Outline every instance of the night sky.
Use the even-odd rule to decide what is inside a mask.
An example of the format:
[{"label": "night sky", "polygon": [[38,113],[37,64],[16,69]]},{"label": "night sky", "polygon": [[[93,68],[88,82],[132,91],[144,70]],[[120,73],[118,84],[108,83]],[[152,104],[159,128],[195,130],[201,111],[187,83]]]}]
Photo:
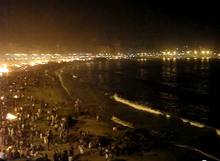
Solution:
[{"label": "night sky", "polygon": [[198,3],[191,1],[176,1],[175,3],[167,1],[114,0],[109,1],[107,0],[59,0],[0,0],[0,44],[4,44],[15,43],[26,47],[35,45],[51,47],[58,44],[67,48],[85,48],[90,45],[111,45],[119,40],[123,46],[132,47],[145,47],[151,49],[158,49],[168,47],[172,47],[184,45],[195,46],[203,46],[219,48],[218,45],[220,43],[219,34],[219,16],[218,4],[213,4],[210,2],[197,1]]}]

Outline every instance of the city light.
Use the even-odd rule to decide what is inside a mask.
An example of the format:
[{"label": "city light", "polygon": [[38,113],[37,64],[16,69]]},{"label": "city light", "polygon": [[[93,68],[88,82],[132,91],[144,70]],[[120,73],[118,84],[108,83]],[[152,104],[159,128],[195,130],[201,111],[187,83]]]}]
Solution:
[{"label": "city light", "polygon": [[[13,63],[9,64],[5,64],[0,67],[4,68],[8,68],[6,67],[9,66],[23,67],[23,64],[32,66],[40,64],[45,64],[49,62],[59,62],[57,63],[65,62],[69,62],[77,60],[78,61],[87,61],[92,60],[97,58],[116,59],[122,59],[143,58],[159,58],[163,59],[164,56],[167,61],[169,57],[171,59],[177,58],[175,59],[187,59],[187,57],[193,60],[195,56],[198,59],[202,59],[202,57],[218,58],[219,55],[210,50],[203,49],[199,48],[189,48],[188,46],[184,46],[183,48],[168,49],[157,51],[153,51],[145,52],[147,51],[135,52],[119,52],[115,53],[105,52],[97,52],[97,54],[89,53],[73,53],[63,54],[65,55],[54,53],[56,54],[27,54],[21,53],[23,54],[15,53],[7,53],[3,56],[6,56],[1,60],[5,61],[9,61]],[[22,62],[17,65],[11,65],[16,63],[12,61],[20,61]]]},{"label": "city light", "polygon": [[38,60],[37,59],[36,63],[41,64],[42,64],[42,62]]},{"label": "city light", "polygon": [[9,113],[8,113],[6,117],[6,119],[11,120],[13,120],[17,118],[17,117]]},{"label": "city light", "polygon": [[17,64],[14,65],[19,68],[21,67],[21,66]]},{"label": "city light", "polygon": [[30,63],[32,67],[33,66],[35,65],[35,62],[32,62]]},{"label": "city light", "polygon": [[18,97],[16,94],[13,98],[17,99]]},{"label": "city light", "polygon": [[6,73],[10,71],[6,68],[0,68],[0,73]]}]

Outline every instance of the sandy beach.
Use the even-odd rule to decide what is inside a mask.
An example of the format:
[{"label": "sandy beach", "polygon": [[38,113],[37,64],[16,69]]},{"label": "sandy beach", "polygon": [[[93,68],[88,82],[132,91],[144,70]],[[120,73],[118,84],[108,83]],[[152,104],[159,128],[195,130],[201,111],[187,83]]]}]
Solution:
[{"label": "sandy beach", "polygon": [[[77,111],[75,107],[75,103],[76,99],[70,98],[68,94],[64,88],[63,88],[58,76],[54,72],[67,64],[51,64],[49,65],[41,65],[27,68],[28,70],[25,75],[26,79],[19,79],[23,81],[21,83],[28,82],[29,77],[33,79],[38,76],[39,78],[38,86],[27,85],[24,94],[25,98],[32,97],[39,100],[44,99],[44,102],[49,104],[49,106],[54,107],[56,102],[65,102],[64,106],[60,104],[56,106],[59,118],[66,118],[70,116],[74,122],[69,128],[68,136],[72,136],[63,143],[59,144],[51,144],[48,151],[46,145],[42,144],[45,150],[38,152],[43,154],[47,154],[49,160],[54,160],[53,155],[54,151],[58,149],[62,151],[71,147],[75,148],[74,149],[74,156],[75,160],[85,160],[98,161],[105,160],[105,156],[99,156],[99,153],[97,149],[93,149],[91,155],[88,147],[85,147],[84,155],[79,154],[78,144],[78,140],[80,136],[80,131],[90,132],[92,137],[91,137],[93,141],[102,137],[108,138],[109,134],[116,133],[112,129],[115,124],[109,120],[102,119],[101,116],[99,121],[96,120],[96,114],[94,110],[99,107],[93,107],[93,112],[90,113],[90,115],[80,115]],[[170,146],[165,149],[152,150],[148,152],[142,153],[133,153],[129,155],[122,154],[118,156],[114,156],[114,160],[121,160],[142,161],[146,160],[151,161],[164,161],[169,160],[173,161],[178,160],[203,160],[201,159],[213,160],[203,155],[198,152],[195,152],[188,149],[172,146]],[[42,109],[42,117],[33,123],[43,131],[51,130],[53,137],[59,138],[59,131],[56,131],[53,126],[48,126],[46,114],[49,108],[42,108],[40,102],[35,103],[35,109]],[[11,105],[14,101],[16,107],[22,107],[25,103],[30,103],[29,99],[20,99],[15,100],[12,98],[6,100],[8,106],[7,111],[16,116],[14,109]],[[2,85],[8,85],[12,82],[18,83],[15,78],[25,71],[18,71],[16,72],[12,72],[2,80]],[[10,92],[10,88],[5,88],[4,95],[4,97],[9,96],[13,96],[17,92]],[[40,139],[37,137],[33,137],[33,144],[37,146],[40,142]],[[6,149],[8,146],[1,145],[1,149]],[[22,158],[16,160],[26,160],[26,156]],[[29,108],[28,111],[34,112],[36,111]],[[36,155],[33,159],[39,158],[39,155]],[[49,85],[45,84],[45,82],[49,82]],[[30,131],[26,129],[28,134]],[[20,86],[17,83],[16,86]],[[111,144],[114,145],[114,142]]]}]

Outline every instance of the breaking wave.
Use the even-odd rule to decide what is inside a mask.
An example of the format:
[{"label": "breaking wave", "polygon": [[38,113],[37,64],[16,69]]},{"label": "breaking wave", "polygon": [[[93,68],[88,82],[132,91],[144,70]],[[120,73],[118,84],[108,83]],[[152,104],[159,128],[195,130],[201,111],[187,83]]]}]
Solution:
[{"label": "breaking wave", "polygon": [[114,94],[113,97],[115,100],[124,104],[126,104],[136,109],[149,112],[152,113],[161,115],[165,115],[163,113],[158,110],[155,110],[150,108],[143,105],[138,104],[133,102],[120,97],[116,94]]},{"label": "breaking wave", "polygon": [[58,73],[64,71],[62,69],[60,70],[56,70],[55,73],[58,77],[60,81],[61,85],[68,94],[70,97],[74,99],[71,95],[71,94],[67,87],[64,85],[62,77],[60,73]]},{"label": "breaking wave", "polygon": [[215,129],[217,134],[220,136],[220,130],[219,129]]},{"label": "breaking wave", "polygon": [[182,118],[181,119],[184,123],[188,123],[193,126],[200,127],[198,128],[202,128],[206,127],[206,125],[198,122],[192,121]]},{"label": "breaking wave", "polygon": [[182,148],[184,148],[189,149],[195,151],[196,151],[204,155],[209,158],[211,158],[215,160],[220,161],[220,159],[219,159],[214,156],[210,154],[208,154],[196,148],[192,148],[185,145],[175,145]]},{"label": "breaking wave", "polygon": [[215,129],[216,133],[220,136],[220,130],[215,128],[216,127],[206,126],[205,124],[190,120],[183,118],[173,115],[168,114],[168,113],[153,109],[148,107],[144,105],[143,105],[130,101],[118,96],[118,94],[114,94],[112,97],[116,100],[115,101],[128,105],[138,110],[140,110],[155,114],[159,115],[163,115],[168,118],[170,118],[172,116],[182,120],[184,123],[188,123],[192,126],[194,126],[199,128],[203,128],[207,127],[205,128]]},{"label": "breaking wave", "polygon": [[114,116],[112,116],[111,120],[119,124],[130,128],[134,128],[132,124],[128,122],[126,122]]}]

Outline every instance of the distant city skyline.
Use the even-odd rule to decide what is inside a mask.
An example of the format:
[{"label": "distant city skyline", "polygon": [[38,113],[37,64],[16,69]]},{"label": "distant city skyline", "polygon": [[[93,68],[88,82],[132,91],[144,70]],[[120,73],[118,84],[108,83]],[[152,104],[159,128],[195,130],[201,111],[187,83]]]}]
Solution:
[{"label": "distant city skyline", "polygon": [[214,48],[207,46],[187,46],[189,45],[172,47],[156,48],[154,49],[141,46],[132,48],[128,46],[124,46],[116,44],[104,45],[91,45],[86,48],[79,49],[75,48],[67,48],[66,46],[60,45],[59,44],[55,45],[51,48],[51,47],[37,45],[33,45],[30,47],[21,46],[21,45],[13,43],[9,43],[11,44],[5,45],[0,44],[0,55],[4,55],[8,53],[11,54],[19,54],[23,53],[28,54],[48,54],[46,53],[53,54],[57,53],[59,54],[80,53],[80,52],[85,53],[91,53],[95,54],[102,53],[108,53],[112,54],[123,53],[127,54],[127,53],[148,52],[156,52],[167,51],[194,50],[202,50],[209,50],[218,53],[219,51]]}]

